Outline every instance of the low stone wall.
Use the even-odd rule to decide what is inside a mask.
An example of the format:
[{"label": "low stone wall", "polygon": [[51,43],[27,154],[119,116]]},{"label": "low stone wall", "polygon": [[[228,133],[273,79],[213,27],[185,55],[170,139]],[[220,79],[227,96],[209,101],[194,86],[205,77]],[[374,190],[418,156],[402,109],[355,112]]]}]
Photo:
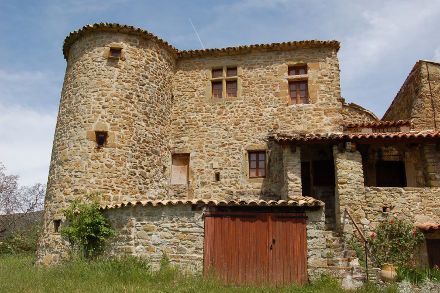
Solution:
[{"label": "low stone wall", "polygon": [[326,253],[326,239],[324,231],[325,231],[325,216],[324,209],[323,208],[313,211],[307,211],[306,214],[307,218],[306,222],[307,240],[307,250],[308,272],[309,279],[312,280],[318,278],[321,274],[325,272],[325,267],[327,266]]},{"label": "low stone wall", "polygon": [[191,211],[191,205],[179,205],[177,206],[161,206],[157,207],[147,206],[142,206],[126,207],[118,209],[112,209],[105,211],[106,216],[117,233],[117,237],[112,243],[108,249],[108,253],[115,256],[132,255],[144,258],[150,259],[153,269],[158,269],[163,253],[169,257],[171,264],[175,265],[184,271],[189,271],[199,273],[203,272],[204,222],[201,210],[195,211]]}]

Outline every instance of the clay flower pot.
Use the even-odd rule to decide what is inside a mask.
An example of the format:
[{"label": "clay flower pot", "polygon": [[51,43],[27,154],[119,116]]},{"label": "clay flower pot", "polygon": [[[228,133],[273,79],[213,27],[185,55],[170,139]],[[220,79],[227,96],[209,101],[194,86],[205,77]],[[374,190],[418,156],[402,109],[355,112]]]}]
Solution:
[{"label": "clay flower pot", "polygon": [[382,281],[387,282],[393,282],[397,280],[397,278],[396,267],[392,264],[386,264],[388,263],[384,264],[380,272],[380,277]]}]

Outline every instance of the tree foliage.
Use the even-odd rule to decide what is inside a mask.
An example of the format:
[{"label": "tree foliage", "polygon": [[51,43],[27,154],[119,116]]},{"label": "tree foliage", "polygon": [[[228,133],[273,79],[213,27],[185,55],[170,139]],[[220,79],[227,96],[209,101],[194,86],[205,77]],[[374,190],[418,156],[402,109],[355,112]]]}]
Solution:
[{"label": "tree foliage", "polygon": [[[37,184],[30,186],[19,187],[18,183],[19,175],[6,175],[6,169],[0,161],[0,237],[1,237],[18,228],[24,228],[35,224],[33,217],[28,217],[29,214],[36,211],[42,210],[44,205],[45,186],[41,184]],[[25,222],[29,219],[29,223]]]},{"label": "tree foliage", "polygon": [[77,199],[73,201],[70,207],[64,210],[64,214],[66,218],[66,225],[61,228],[61,235],[66,238],[71,243],[72,247],[78,249],[81,255],[86,258],[92,258],[101,253],[108,238],[117,234],[115,232],[111,227],[107,219],[104,217],[99,208],[99,203],[90,196],[85,196],[87,197]]}]

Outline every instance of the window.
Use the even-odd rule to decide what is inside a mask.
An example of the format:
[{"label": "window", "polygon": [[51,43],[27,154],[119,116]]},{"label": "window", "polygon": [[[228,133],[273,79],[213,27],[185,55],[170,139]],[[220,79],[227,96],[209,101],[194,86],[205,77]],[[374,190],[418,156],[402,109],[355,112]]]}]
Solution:
[{"label": "window", "polygon": [[238,87],[238,72],[237,67],[226,67],[218,69],[212,69],[211,75],[212,75],[211,85],[212,89],[212,98],[214,99],[229,98],[233,98],[237,97]]},{"label": "window", "polygon": [[110,48],[109,57],[115,59],[120,59],[122,50],[122,48],[112,47]]},{"label": "window", "polygon": [[97,131],[95,132],[96,136],[97,147],[100,148],[104,147],[106,145],[107,139],[107,132],[99,131]]},{"label": "window", "polygon": [[236,80],[234,81],[227,81],[226,83],[227,97],[229,98],[233,97],[237,97],[237,82]]},{"label": "window", "polygon": [[222,98],[222,82],[220,81],[218,82],[212,82],[212,97],[217,99]]},{"label": "window", "polygon": [[406,181],[405,166],[403,161],[378,161],[376,164],[376,187],[406,187]]},{"label": "window", "polygon": [[59,229],[61,224],[61,220],[55,220],[53,221],[54,225],[54,231],[55,233],[59,233]]},{"label": "window", "polygon": [[307,74],[307,66],[303,65],[305,66],[292,66],[288,68],[288,74],[289,76],[296,75],[302,75]]},{"label": "window", "polygon": [[290,104],[305,104],[309,102],[308,91],[307,68],[305,64],[300,66],[288,66],[288,70],[289,90]]},{"label": "window", "polygon": [[266,152],[264,151],[253,151],[248,153],[249,155],[249,178],[262,178],[266,177]]},{"label": "window", "polygon": [[189,166],[190,155],[188,154],[173,154],[172,157],[171,184],[176,185],[181,185],[188,184]]},{"label": "window", "polygon": [[289,84],[289,88],[290,98],[291,104],[304,104],[308,103],[308,93],[307,80],[303,81],[290,81]]}]

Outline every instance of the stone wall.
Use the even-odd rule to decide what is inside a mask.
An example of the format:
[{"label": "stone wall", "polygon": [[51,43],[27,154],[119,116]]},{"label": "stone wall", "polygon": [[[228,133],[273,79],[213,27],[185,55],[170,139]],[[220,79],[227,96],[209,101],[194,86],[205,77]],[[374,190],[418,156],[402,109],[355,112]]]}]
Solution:
[{"label": "stone wall", "polygon": [[436,222],[440,221],[440,188],[436,187],[368,187],[364,186],[361,154],[357,151],[353,152],[341,152],[334,147],[335,164],[336,170],[336,187],[337,191],[336,196],[341,214],[339,216],[341,223],[345,220],[344,226],[345,232],[351,233],[353,230],[347,217],[344,218],[344,209],[348,208],[357,223],[363,225],[365,232],[374,231],[380,221],[387,220],[391,218],[400,218],[408,220],[412,222]]},{"label": "stone wall", "polygon": [[369,122],[374,122],[379,120],[375,114],[368,110],[356,104],[352,103],[346,104],[348,103],[343,102],[342,113],[344,125],[351,124],[351,123],[355,124]]},{"label": "stone wall", "polygon": [[310,280],[316,279],[326,272],[327,263],[326,246],[325,223],[325,216],[324,209],[323,208],[313,211],[307,211],[306,214],[307,218],[306,222],[307,234],[307,251],[308,271],[308,275]]},{"label": "stone wall", "polygon": [[[95,192],[100,192],[99,200],[104,204],[130,200],[151,198],[158,199],[167,197],[166,188],[168,184],[170,160],[169,149],[172,79],[175,63],[173,55],[152,40],[125,34],[95,31],[80,38],[70,47],[54,140],[46,195],[44,224],[37,258],[41,259],[51,251],[63,251],[62,247],[53,248],[61,242],[50,240],[59,236],[54,235],[53,220],[62,218],[61,210],[77,197]],[[103,131],[107,133],[107,141],[104,147],[97,148],[95,131]],[[120,59],[108,57],[110,46],[122,48],[122,55]]]},{"label": "stone wall", "polygon": [[[400,89],[393,102],[385,114],[383,120],[391,121],[392,120],[403,120],[401,119],[411,120],[413,129],[420,130],[434,129],[436,123],[437,129],[440,125],[440,64],[433,62],[420,61],[418,61]],[[434,116],[436,122],[434,124]]]},{"label": "stone wall", "polygon": [[[341,104],[339,82],[339,68],[336,52],[333,48],[299,49],[285,51],[252,51],[246,54],[225,56],[210,56],[195,58],[183,58],[178,60],[174,83],[174,98],[171,129],[172,127],[171,151],[175,153],[191,153],[190,168],[193,174],[188,187],[194,198],[222,198],[233,199],[262,198],[275,195],[279,197],[279,187],[283,180],[283,171],[275,173],[276,164],[269,163],[281,159],[281,152],[271,148],[266,137],[273,131],[289,131],[313,133],[342,132]],[[237,66],[240,89],[238,98],[212,99],[210,92],[211,83],[210,78],[212,68],[216,68],[224,66]],[[307,64],[308,70],[307,74],[310,100],[309,104],[289,105],[288,80],[287,76],[288,64]],[[248,178],[247,154],[248,150],[267,150],[269,165],[268,176],[265,180]],[[215,172],[220,172],[221,181],[215,183],[213,179]]]},{"label": "stone wall", "polygon": [[107,253],[114,256],[131,255],[151,260],[152,268],[158,270],[163,253],[168,256],[172,265],[175,265],[184,271],[196,273],[201,273],[203,268],[204,224],[201,210],[195,211],[191,210],[191,205],[165,206],[134,206],[108,210],[104,213],[109,219],[117,234],[117,238],[113,240],[111,245],[108,249]]}]

